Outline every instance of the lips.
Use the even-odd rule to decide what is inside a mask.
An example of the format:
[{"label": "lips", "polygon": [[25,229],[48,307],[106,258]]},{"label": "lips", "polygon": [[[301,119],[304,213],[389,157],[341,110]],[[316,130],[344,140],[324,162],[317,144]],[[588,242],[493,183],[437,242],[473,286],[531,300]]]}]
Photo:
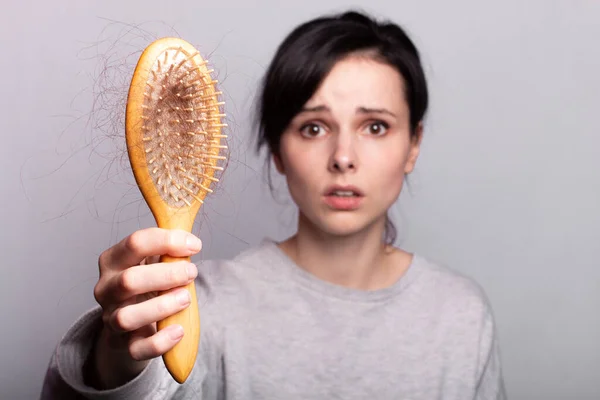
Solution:
[{"label": "lips", "polygon": [[325,196],[333,196],[342,194],[345,195],[351,193],[353,197],[363,197],[364,195],[362,191],[358,188],[354,186],[350,185],[332,185],[327,188],[325,192]]},{"label": "lips", "polygon": [[347,185],[332,185],[325,190],[324,201],[331,209],[341,211],[351,211],[360,208],[364,199],[364,195],[362,191],[355,186]]}]

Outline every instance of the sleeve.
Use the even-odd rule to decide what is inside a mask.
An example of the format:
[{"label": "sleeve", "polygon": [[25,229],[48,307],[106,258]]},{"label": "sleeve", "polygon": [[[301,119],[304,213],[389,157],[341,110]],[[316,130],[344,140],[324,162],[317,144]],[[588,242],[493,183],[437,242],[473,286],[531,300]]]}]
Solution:
[{"label": "sleeve", "polygon": [[195,398],[202,399],[213,398],[212,394],[214,390],[211,383],[206,381],[205,377],[215,374],[209,373],[205,360],[209,358],[214,359],[214,355],[207,354],[208,346],[205,341],[199,352],[199,358],[194,369],[184,384],[177,383],[170,375],[160,357],[153,359],[143,371],[135,378],[122,386],[108,390],[99,390],[87,385],[84,375],[84,366],[96,337],[102,326],[101,307],[96,307],[83,314],[69,329],[57,345],[49,363],[43,383],[40,400],[71,399],[111,400],[132,399],[165,400],[183,398]]},{"label": "sleeve", "polygon": [[123,386],[109,390],[98,390],[85,384],[84,365],[102,324],[100,307],[96,307],[83,314],[69,329],[56,347],[49,364],[43,384],[41,395],[41,400],[70,398],[75,399],[96,399],[100,400],[123,399],[169,399],[170,384],[161,368],[159,359],[152,360],[143,372]]},{"label": "sleeve", "polygon": [[479,354],[479,360],[477,368],[477,383],[474,400],[506,400],[507,398],[501,364],[500,350],[498,340],[493,314],[489,305],[485,310],[480,339]]}]

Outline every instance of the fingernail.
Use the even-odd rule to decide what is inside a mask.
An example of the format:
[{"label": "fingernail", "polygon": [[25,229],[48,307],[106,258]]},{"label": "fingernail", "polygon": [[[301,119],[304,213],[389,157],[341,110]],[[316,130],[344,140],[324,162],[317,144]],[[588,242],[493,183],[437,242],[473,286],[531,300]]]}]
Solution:
[{"label": "fingernail", "polygon": [[187,267],[187,272],[190,279],[194,279],[197,275],[197,267],[193,264],[189,264]]},{"label": "fingernail", "polygon": [[186,244],[189,249],[193,251],[199,251],[201,248],[201,240],[197,237],[191,234],[186,237]]},{"label": "fingernail", "polygon": [[178,340],[184,335],[184,331],[182,327],[179,325],[175,325],[177,326],[173,326],[170,328],[168,333],[170,338],[173,340]]},{"label": "fingernail", "polygon": [[179,292],[176,296],[176,297],[178,301],[181,305],[187,305],[190,301],[190,296],[188,291],[184,289],[183,290]]}]

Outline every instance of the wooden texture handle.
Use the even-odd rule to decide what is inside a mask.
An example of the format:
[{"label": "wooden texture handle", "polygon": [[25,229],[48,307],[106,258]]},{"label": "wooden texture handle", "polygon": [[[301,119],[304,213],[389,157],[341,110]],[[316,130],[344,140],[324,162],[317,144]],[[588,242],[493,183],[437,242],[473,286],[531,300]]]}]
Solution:
[{"label": "wooden texture handle", "polygon": [[[169,37],[156,40],[144,50],[136,66],[128,94],[125,121],[127,150],[135,179],[159,227],[165,229],[181,229],[190,232],[196,216],[208,193],[212,193],[211,185],[219,181],[215,176],[215,171],[223,171],[224,167],[216,165],[228,158],[220,153],[228,148],[220,142],[228,137],[220,132],[227,124],[220,123],[224,116],[219,108],[225,103],[220,102],[215,80],[211,78],[211,71],[207,66],[207,62],[191,44],[181,39]],[[178,383],[184,383],[194,367],[200,341],[200,318],[195,286],[193,282],[185,286],[191,297],[191,304],[185,309],[159,322],[156,327],[161,330],[170,325],[178,324],[184,327],[184,337],[162,357],[169,372]],[[182,115],[198,128],[189,128],[184,124],[179,124]],[[187,259],[162,256],[160,262],[173,262]]]},{"label": "wooden texture handle", "polygon": [[[161,330],[170,325],[177,324],[181,325],[184,330],[184,336],[174,347],[163,355],[163,360],[171,376],[180,384],[186,381],[194,366],[198,350],[200,331],[200,321],[195,284],[194,281],[184,286],[190,292],[191,301],[190,305],[183,310],[157,323],[158,330]],[[160,262],[171,262],[185,260],[190,261],[190,258],[177,258],[166,256],[162,256]]]}]

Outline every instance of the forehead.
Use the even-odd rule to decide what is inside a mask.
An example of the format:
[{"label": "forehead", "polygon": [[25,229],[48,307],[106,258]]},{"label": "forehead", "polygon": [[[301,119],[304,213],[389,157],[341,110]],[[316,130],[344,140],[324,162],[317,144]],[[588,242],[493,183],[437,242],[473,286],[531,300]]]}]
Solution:
[{"label": "forehead", "polygon": [[342,107],[346,105],[352,107],[364,106],[369,107],[382,107],[393,108],[397,110],[406,108],[406,103],[404,97],[404,83],[400,74],[391,66],[367,57],[352,56],[337,62],[305,106],[315,106],[323,104],[333,109],[337,106]]}]

